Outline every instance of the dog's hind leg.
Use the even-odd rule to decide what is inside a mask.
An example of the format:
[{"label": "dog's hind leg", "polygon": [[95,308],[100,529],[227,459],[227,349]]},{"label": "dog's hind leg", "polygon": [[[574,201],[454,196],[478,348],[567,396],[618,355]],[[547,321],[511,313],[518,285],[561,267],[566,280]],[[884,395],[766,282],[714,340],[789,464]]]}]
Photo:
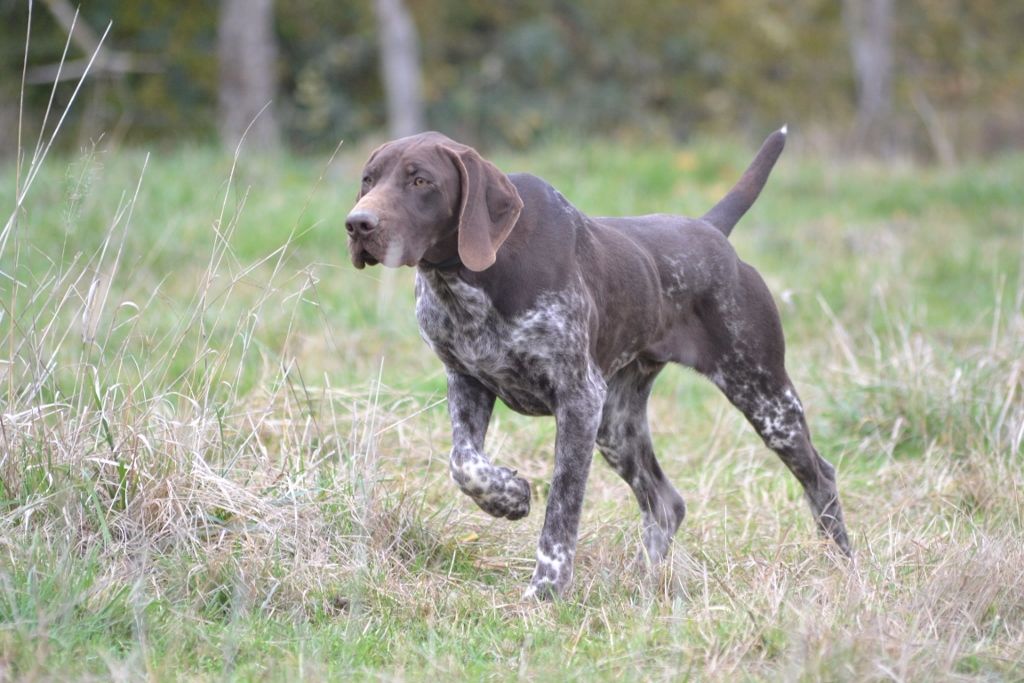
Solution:
[{"label": "dog's hind leg", "polygon": [[777,310],[764,283],[752,268],[740,263],[737,286],[715,303],[705,322],[710,342],[697,369],[710,378],[736,407],[741,410],[767,446],[774,451],[802,485],[820,531],[849,556],[851,551],[836,484],[835,468],[818,454],[812,443],[803,407],[784,367],[784,340]]},{"label": "dog's hind leg", "polygon": [[731,402],[741,410],[767,446],[773,450],[802,485],[819,529],[824,536],[831,538],[847,556],[851,551],[837,489],[835,468],[819,454],[812,444],[802,405],[794,388],[784,372],[777,374],[739,358],[726,356],[712,378]]},{"label": "dog's hind leg", "polygon": [[604,458],[632,489],[641,509],[644,550],[640,557],[656,564],[666,555],[673,536],[685,515],[685,505],[683,499],[662,472],[654,452],[647,420],[647,403],[653,382],[663,364],[642,365],[637,361],[617,372],[609,381],[596,443]]}]

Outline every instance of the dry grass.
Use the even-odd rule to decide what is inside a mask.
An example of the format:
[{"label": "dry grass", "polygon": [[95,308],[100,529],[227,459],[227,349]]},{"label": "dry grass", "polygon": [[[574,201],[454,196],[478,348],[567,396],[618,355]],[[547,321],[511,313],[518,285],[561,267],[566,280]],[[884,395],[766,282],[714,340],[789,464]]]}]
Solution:
[{"label": "dry grass", "polygon": [[[456,495],[446,476],[447,435],[437,369],[409,337],[375,342],[400,355],[394,377],[425,371],[431,388],[389,387],[380,353],[359,355],[364,331],[337,329],[328,310],[312,324],[299,324],[303,307],[328,295],[323,285],[280,268],[288,242],[251,266],[232,265],[231,234],[243,219],[242,202],[226,213],[205,270],[186,273],[195,290],[169,315],[159,291],[138,298],[121,276],[134,199],[118,206],[99,251],[40,271],[26,268],[31,238],[16,242],[12,272],[34,278],[11,289],[7,302],[0,477],[3,488],[0,659],[10,676],[168,676],[176,673],[332,677],[342,672],[416,678],[434,671],[466,676],[565,672],[577,676],[671,678],[687,674],[710,680],[774,678],[910,680],[1016,678],[1024,651],[1024,543],[1021,538],[1022,344],[1024,321],[1019,294],[972,344],[948,344],[894,315],[881,327],[855,327],[826,308],[804,314],[833,320],[826,333],[790,352],[814,360],[801,371],[826,444],[841,467],[843,494],[859,554],[852,568],[822,553],[795,485],[724,401],[680,371],[660,385],[650,411],[667,469],[691,505],[672,562],[655,577],[640,576],[627,562],[639,540],[628,489],[597,463],[588,496],[575,590],[566,602],[551,607],[520,603],[541,515],[515,525],[490,520]],[[488,442],[496,459],[515,463],[545,498],[552,424],[500,412]],[[332,386],[339,363],[349,366],[350,386]],[[343,291],[373,283],[351,279],[330,289]],[[410,309],[406,294],[394,306]]]}]

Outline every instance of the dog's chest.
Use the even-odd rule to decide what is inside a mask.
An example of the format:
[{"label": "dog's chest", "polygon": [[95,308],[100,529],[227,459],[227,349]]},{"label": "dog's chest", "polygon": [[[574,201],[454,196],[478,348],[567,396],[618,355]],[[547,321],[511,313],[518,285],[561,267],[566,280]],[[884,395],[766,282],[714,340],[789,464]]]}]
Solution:
[{"label": "dog's chest", "polygon": [[417,301],[416,312],[422,337],[449,369],[474,377],[516,411],[530,415],[552,414],[557,392],[565,383],[575,379],[573,368],[587,368],[587,341],[586,326],[581,304],[571,292],[545,293],[530,308],[511,319],[501,315],[484,292],[463,282],[453,275],[421,271],[417,276],[416,289]]}]

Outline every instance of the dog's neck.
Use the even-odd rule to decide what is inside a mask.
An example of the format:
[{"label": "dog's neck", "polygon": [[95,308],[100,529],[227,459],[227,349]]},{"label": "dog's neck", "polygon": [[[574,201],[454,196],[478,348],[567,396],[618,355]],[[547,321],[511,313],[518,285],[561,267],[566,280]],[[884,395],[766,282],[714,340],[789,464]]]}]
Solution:
[{"label": "dog's neck", "polygon": [[443,271],[452,270],[462,266],[462,262],[458,252],[448,258],[438,262],[433,262],[425,258],[420,260],[418,267],[429,270],[441,270]]}]

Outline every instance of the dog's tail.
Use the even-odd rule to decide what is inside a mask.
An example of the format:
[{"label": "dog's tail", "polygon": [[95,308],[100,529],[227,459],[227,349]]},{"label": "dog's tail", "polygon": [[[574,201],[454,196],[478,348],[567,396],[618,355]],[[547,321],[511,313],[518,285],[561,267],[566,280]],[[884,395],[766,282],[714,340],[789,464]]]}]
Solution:
[{"label": "dog's tail", "polygon": [[756,156],[735,186],[710,210],[702,218],[720,230],[728,237],[734,226],[749,209],[757,198],[784,147],[788,128],[784,126],[767,137]]}]

